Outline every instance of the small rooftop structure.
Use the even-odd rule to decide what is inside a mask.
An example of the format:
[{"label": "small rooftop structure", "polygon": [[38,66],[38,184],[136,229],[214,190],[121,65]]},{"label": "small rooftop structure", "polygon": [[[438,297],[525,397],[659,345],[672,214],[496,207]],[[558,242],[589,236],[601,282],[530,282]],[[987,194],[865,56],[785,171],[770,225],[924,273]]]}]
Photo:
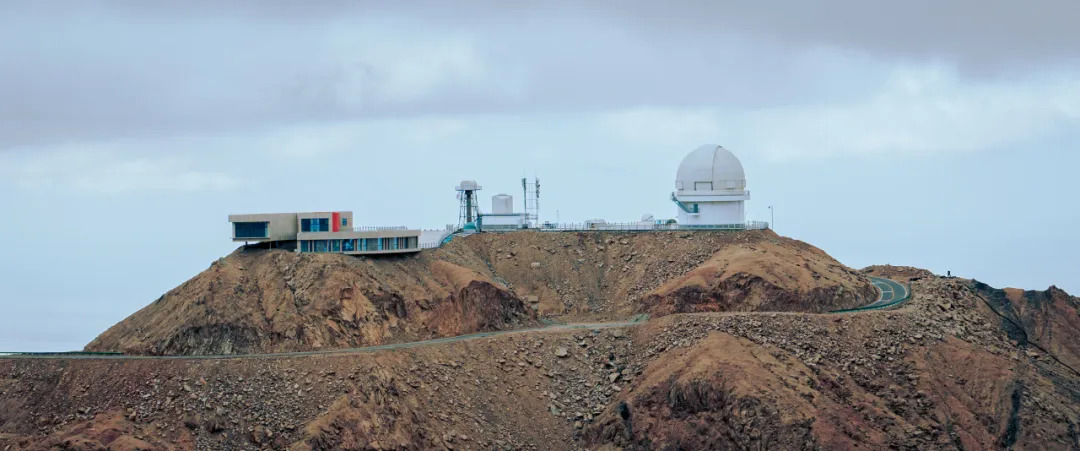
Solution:
[{"label": "small rooftop structure", "polygon": [[481,213],[477,222],[478,229],[481,231],[506,231],[526,228],[528,224],[526,213],[514,213],[513,208],[513,196],[506,194],[498,194],[492,197],[492,206],[491,213]]}]

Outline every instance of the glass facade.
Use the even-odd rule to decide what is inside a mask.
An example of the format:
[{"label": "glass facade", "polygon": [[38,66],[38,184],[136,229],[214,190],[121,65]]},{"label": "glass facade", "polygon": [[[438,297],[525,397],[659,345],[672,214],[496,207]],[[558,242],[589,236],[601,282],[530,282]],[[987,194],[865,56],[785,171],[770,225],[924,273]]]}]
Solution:
[{"label": "glass facade", "polygon": [[340,240],[300,240],[299,245],[300,252],[334,253],[353,252],[368,252],[389,250],[418,249],[418,241],[416,237],[396,237],[391,238],[344,239]]},{"label": "glass facade", "polygon": [[301,218],[301,232],[324,232],[331,231],[330,229],[329,218]]},{"label": "glass facade", "polygon": [[268,222],[236,222],[234,225],[234,238],[268,238]]}]

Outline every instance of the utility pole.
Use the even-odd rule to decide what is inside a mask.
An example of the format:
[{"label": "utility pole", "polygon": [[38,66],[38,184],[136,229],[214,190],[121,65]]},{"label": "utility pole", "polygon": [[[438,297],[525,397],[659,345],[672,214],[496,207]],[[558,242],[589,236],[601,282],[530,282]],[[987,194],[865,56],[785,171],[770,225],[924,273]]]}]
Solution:
[{"label": "utility pole", "polygon": [[775,222],[774,209],[772,205],[769,205],[768,207],[770,211],[770,223],[769,228],[775,231]]}]

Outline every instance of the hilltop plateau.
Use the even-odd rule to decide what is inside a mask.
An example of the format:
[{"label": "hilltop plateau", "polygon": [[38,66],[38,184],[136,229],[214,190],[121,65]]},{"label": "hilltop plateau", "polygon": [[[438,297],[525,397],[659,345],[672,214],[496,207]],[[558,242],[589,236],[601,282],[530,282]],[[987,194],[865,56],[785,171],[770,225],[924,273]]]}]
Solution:
[{"label": "hilltop plateau", "polygon": [[404,256],[356,257],[333,254],[298,254],[280,250],[240,249],[111,328],[85,347],[89,351],[119,351],[131,354],[172,355],[236,354],[319,350],[358,347],[537,325],[538,316],[564,321],[624,318],[638,313],[663,314],[696,311],[793,311],[820,312],[863,305],[877,296],[867,277],[842,265],[814,246],[767,231],[729,232],[716,231],[625,233],[592,232],[564,233],[525,231],[502,234],[487,233],[456,238],[441,248]]}]

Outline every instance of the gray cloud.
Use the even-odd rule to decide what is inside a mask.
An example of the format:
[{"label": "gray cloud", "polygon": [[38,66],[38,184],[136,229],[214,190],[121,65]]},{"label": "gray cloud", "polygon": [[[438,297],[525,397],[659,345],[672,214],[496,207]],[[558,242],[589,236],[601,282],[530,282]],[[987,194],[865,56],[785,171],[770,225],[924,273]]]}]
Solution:
[{"label": "gray cloud", "polygon": [[697,0],[666,4],[642,1],[629,8],[622,2],[609,2],[607,11],[617,13],[640,28],[697,34],[705,30],[734,30],[765,39],[775,39],[799,45],[823,45],[860,50],[871,54],[920,59],[940,59],[977,72],[1011,71],[1016,64],[1039,63],[1055,64],[1062,61],[1076,62],[1080,55],[1080,29],[1076,28],[1075,17],[1080,16],[1080,3],[1070,0],[1042,0],[1027,2],[1004,0],[919,0],[899,2],[880,2],[853,0],[832,0],[820,2],[778,1],[738,2],[717,2]]},{"label": "gray cloud", "polygon": [[1073,64],[1080,53],[1080,32],[1068,22],[1076,2],[909,2],[881,5],[851,0],[824,2],[592,2],[547,2],[522,6],[502,2],[428,3],[424,8],[381,2],[200,2],[177,4],[154,2],[5,3],[0,9],[0,60],[19,70],[0,71],[0,148],[125,137],[235,131],[300,122],[424,115],[582,111],[643,106],[769,107],[856,98],[872,92],[888,78],[886,67],[899,61],[956,65],[965,73],[1024,76],[1035,68]]}]

